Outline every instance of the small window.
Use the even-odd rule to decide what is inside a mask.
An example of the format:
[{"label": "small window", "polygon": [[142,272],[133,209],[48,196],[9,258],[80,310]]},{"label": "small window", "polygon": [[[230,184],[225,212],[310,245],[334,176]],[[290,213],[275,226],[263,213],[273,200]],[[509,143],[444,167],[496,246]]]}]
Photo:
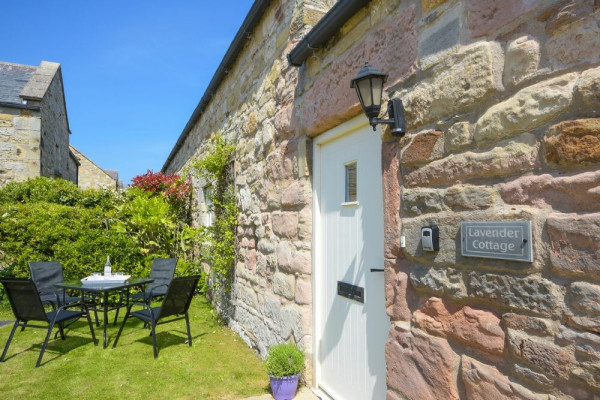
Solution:
[{"label": "small window", "polygon": [[345,203],[352,203],[358,201],[357,194],[357,162],[353,162],[345,165]]}]

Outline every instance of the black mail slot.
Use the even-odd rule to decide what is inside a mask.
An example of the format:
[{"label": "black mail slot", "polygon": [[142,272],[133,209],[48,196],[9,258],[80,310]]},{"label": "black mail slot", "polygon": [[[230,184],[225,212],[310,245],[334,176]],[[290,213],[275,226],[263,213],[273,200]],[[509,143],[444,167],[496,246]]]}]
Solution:
[{"label": "black mail slot", "polygon": [[337,283],[337,292],[340,296],[363,303],[364,303],[364,288],[343,282],[339,281]]}]

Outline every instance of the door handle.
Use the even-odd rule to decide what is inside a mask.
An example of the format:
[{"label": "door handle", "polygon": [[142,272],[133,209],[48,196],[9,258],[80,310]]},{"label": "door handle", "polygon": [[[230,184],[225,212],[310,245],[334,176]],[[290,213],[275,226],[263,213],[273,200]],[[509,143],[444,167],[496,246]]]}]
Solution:
[{"label": "door handle", "polygon": [[372,268],[369,270],[372,272],[384,272],[384,269]]}]

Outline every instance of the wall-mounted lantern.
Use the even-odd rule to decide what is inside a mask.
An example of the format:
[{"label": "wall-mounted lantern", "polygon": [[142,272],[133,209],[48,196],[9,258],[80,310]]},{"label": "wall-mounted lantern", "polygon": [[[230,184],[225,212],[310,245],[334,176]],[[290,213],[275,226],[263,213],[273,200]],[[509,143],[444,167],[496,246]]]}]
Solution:
[{"label": "wall-mounted lantern", "polygon": [[381,103],[383,90],[383,85],[389,75],[381,73],[377,68],[366,63],[355,78],[351,80],[351,87],[356,89],[363,111],[368,118],[374,132],[377,124],[388,124],[392,125],[391,131],[394,136],[401,137],[405,135],[406,131],[406,125],[403,105],[401,99],[392,99],[388,101],[388,113],[389,119],[378,119],[381,107]]}]

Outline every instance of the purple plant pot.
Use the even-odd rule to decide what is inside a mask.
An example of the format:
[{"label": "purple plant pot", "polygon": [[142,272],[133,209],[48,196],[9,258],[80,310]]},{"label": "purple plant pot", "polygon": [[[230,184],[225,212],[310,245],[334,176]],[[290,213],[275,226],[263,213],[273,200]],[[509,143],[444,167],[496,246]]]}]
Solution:
[{"label": "purple plant pot", "polygon": [[277,378],[270,376],[270,383],[273,396],[275,400],[292,400],[295,396],[298,384],[300,373],[295,375],[279,378]]}]

